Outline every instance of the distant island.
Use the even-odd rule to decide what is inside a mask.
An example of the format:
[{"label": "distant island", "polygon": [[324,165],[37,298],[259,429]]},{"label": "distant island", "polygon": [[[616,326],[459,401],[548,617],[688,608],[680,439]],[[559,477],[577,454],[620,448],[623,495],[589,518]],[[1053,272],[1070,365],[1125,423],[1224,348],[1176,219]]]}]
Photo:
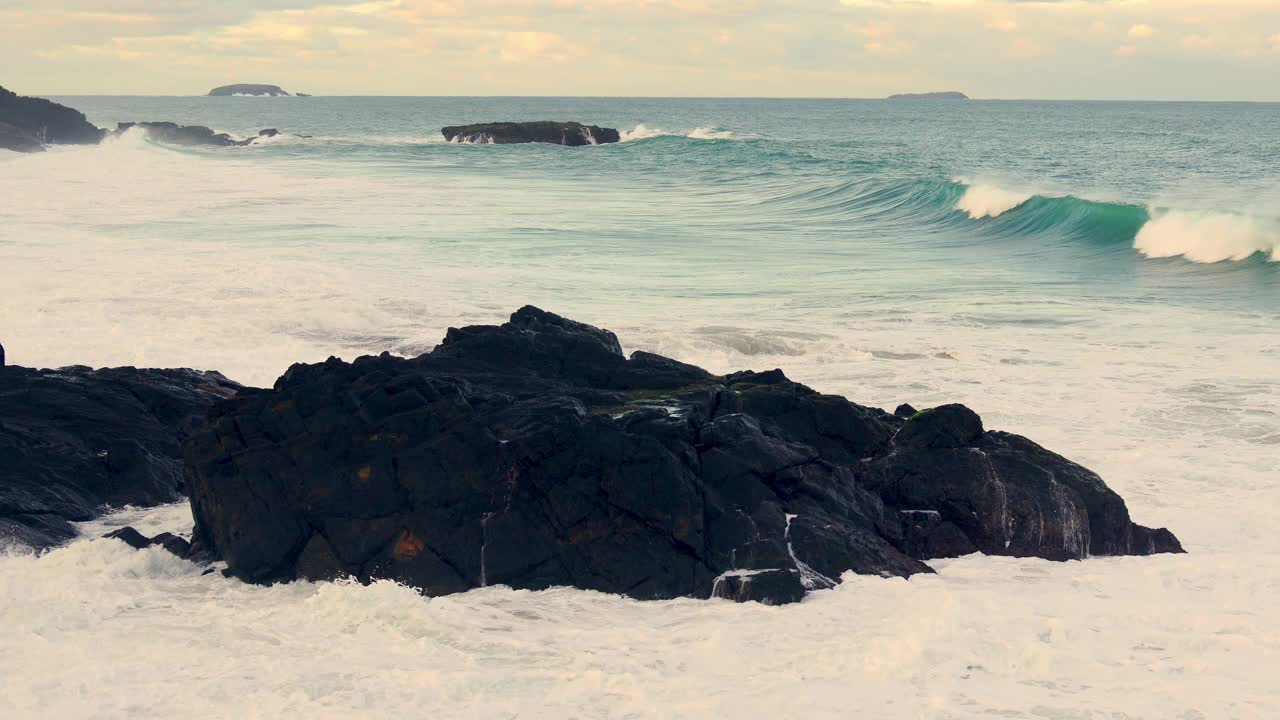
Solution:
[{"label": "distant island", "polygon": [[893,100],[911,100],[934,99],[959,100],[966,100],[971,99],[962,92],[952,91],[946,91],[944,92],[914,93],[898,94],[891,95],[888,99]]},{"label": "distant island", "polygon": [[209,92],[207,96],[267,96],[276,97],[280,96],[287,97],[291,94],[276,85],[260,84],[234,84],[215,88]]}]

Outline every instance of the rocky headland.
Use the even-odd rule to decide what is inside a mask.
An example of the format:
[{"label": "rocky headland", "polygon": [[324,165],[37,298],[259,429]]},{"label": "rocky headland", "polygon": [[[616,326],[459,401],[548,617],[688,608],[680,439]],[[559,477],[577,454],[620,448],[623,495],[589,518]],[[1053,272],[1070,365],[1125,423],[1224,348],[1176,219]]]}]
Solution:
[{"label": "rocky headland", "polygon": [[190,146],[197,145],[223,147],[251,145],[260,138],[277,136],[280,132],[274,128],[264,129],[255,136],[242,139],[201,126],[186,126],[164,121],[119,123],[114,130],[101,129],[89,123],[83,114],[73,109],[42,98],[24,97],[0,87],[0,149],[22,152],[42,152],[46,145],[69,144],[96,144],[107,138],[116,137],[135,127],[142,129],[150,140],[162,143]]}]

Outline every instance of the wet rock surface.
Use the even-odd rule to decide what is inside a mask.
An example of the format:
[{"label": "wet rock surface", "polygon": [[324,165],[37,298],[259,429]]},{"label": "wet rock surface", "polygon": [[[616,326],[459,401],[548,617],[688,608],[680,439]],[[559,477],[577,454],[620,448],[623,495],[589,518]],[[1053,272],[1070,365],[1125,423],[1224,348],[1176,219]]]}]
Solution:
[{"label": "wet rock surface", "polygon": [[107,507],[147,506],[179,500],[184,494],[179,445],[189,432],[188,424],[199,419],[213,402],[233,395],[240,387],[218,374],[186,370],[93,369],[80,366],[41,370],[0,364],[0,543],[14,543],[42,550],[75,537],[73,522],[94,519]]},{"label": "wet rock surface", "polygon": [[487,144],[549,143],[570,146],[595,145],[620,142],[620,133],[615,129],[583,124],[576,122],[535,121],[531,122],[498,122],[444,127],[441,132],[448,142]]},{"label": "wet rock surface", "polygon": [[192,542],[242,580],[261,583],[302,578],[396,579],[435,596],[495,584],[532,589],[566,585],[648,599],[688,596],[785,603],[837,583],[845,571],[896,577],[931,571],[924,560],[975,551],[1063,560],[1099,555],[1182,551],[1172,533],[1133,524],[1123,501],[1093,473],[1016,435],[987,431],[976,414],[959,404],[895,415],[795,384],[779,370],[718,375],[643,351],[625,357],[614,334],[526,306],[503,325],[453,328],[435,351],[414,359],[381,356],[294,366],[269,390],[247,390],[212,407],[207,422],[184,443],[185,471],[196,525]]}]

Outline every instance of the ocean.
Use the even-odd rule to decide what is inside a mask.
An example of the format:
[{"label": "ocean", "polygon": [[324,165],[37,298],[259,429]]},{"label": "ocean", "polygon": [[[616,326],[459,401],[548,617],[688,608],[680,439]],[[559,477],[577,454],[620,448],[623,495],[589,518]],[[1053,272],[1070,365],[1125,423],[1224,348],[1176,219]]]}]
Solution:
[{"label": "ocean", "polygon": [[[1136,522],[1175,531],[1189,555],[1062,562],[973,556],[934,563],[939,574],[907,580],[846,575],[843,585],[784,608],[689,600],[642,602],[567,588],[532,593],[492,587],[432,600],[389,582],[243,586],[164,554],[95,538],[114,524],[187,531],[192,520],[185,506],[123,510],[86,526],[82,539],[38,557],[12,547],[0,558],[0,714],[6,717],[611,718],[1270,718],[1280,715],[1280,535],[1280,104],[581,98],[210,98],[58,97],[97,124],[164,119],[248,136],[273,126],[283,135],[245,148],[171,149],[131,132],[97,147],[57,147],[41,155],[0,154],[0,336],[11,364],[213,368],[242,383],[267,386],[293,362],[429,351],[450,326],[498,322],[526,303],[616,331],[625,349],[654,351],[716,371],[781,368],[799,382],[873,406],[967,404],[991,427],[1020,433],[1098,472],[1127,502]],[[451,145],[438,134],[443,125],[503,119],[563,119],[619,128],[624,142],[596,147]]]}]

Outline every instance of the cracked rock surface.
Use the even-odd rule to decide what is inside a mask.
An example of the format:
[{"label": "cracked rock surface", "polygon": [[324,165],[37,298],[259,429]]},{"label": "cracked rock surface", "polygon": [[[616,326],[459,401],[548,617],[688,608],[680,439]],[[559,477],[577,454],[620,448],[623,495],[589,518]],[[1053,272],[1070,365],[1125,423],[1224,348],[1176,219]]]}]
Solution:
[{"label": "cracked rock surface", "polygon": [[378,356],[294,366],[269,390],[248,390],[211,408],[208,422],[184,443],[187,482],[196,522],[194,542],[244,581],[263,583],[295,579],[391,578],[436,596],[496,584],[533,590],[562,585],[652,599],[692,596],[784,603],[838,583],[843,572],[901,576],[931,571],[925,559],[975,552],[1068,560],[1096,555],[1182,552],[1173,534],[1133,524],[1123,501],[1093,473],[1018,436],[986,431],[976,413],[956,404],[899,416],[816,392],[774,370],[717,375],[648,352],[624,356],[613,333],[525,306],[504,325],[451,328],[439,348],[415,359]]},{"label": "cracked rock surface", "polygon": [[14,543],[38,549],[54,546],[78,535],[71,522],[92,520],[107,507],[148,506],[179,500],[184,494],[180,449],[190,421],[200,418],[213,402],[233,395],[241,387],[218,374],[183,369],[147,370],[128,367],[93,369],[81,365],[48,370],[4,365],[0,347],[0,545]]}]

